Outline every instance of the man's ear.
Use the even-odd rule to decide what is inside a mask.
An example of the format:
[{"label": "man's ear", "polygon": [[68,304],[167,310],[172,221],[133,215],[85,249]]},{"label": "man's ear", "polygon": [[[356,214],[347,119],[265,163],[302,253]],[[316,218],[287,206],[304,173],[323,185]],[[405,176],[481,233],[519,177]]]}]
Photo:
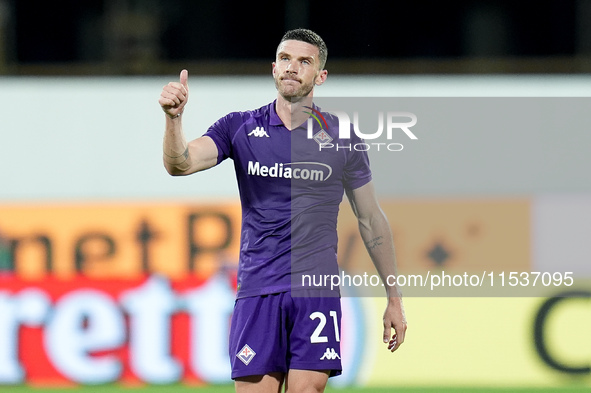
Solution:
[{"label": "man's ear", "polygon": [[317,76],[315,80],[315,85],[320,86],[318,85],[322,85],[325,82],[327,78],[328,72],[327,70],[321,70]]}]

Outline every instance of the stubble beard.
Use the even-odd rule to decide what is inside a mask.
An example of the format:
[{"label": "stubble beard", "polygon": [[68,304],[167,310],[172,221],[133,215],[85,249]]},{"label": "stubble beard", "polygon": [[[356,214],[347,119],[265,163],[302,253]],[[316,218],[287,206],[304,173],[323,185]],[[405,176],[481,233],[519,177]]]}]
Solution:
[{"label": "stubble beard", "polygon": [[275,78],[275,85],[279,93],[282,97],[288,101],[293,102],[297,102],[304,98],[308,96],[314,87],[314,82],[306,84],[300,81],[300,87],[290,86],[286,86],[282,84],[281,76]]}]

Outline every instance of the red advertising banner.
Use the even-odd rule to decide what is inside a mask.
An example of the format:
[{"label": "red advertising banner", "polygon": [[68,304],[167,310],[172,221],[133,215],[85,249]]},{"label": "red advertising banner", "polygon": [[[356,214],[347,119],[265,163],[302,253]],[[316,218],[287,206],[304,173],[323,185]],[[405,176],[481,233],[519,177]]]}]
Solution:
[{"label": "red advertising banner", "polygon": [[205,281],[189,277],[182,280],[171,281],[162,276],[156,275],[138,279],[113,279],[99,280],[80,277],[66,280],[50,278],[35,282],[6,277],[0,278],[0,358],[0,383],[20,383],[26,381],[33,384],[93,384],[119,381],[127,384],[150,383],[172,383],[182,380],[186,383],[204,383],[227,382],[229,374],[227,338],[235,291],[235,279],[229,275],[216,275]]}]

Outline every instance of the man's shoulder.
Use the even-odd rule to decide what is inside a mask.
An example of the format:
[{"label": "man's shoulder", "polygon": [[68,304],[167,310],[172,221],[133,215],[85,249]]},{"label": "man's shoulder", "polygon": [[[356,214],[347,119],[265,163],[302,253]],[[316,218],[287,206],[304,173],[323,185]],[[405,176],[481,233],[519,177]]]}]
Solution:
[{"label": "man's shoulder", "polygon": [[248,121],[255,118],[268,117],[271,113],[273,103],[270,103],[255,109],[240,111],[236,111],[228,113],[225,117],[228,119],[237,120],[244,122]]},{"label": "man's shoulder", "polygon": [[268,123],[270,116],[271,104],[269,104],[256,109],[230,112],[216,121],[210,128],[208,132],[227,133],[233,135],[237,132],[250,124],[257,123],[263,124]]}]

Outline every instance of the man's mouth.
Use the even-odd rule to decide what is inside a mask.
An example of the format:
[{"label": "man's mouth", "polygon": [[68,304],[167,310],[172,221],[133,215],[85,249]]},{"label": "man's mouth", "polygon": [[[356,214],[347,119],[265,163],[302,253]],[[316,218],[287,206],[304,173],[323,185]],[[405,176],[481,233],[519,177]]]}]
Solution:
[{"label": "man's mouth", "polygon": [[280,79],[283,81],[293,81],[298,83],[302,83],[301,82],[298,78],[289,76],[284,76]]}]

